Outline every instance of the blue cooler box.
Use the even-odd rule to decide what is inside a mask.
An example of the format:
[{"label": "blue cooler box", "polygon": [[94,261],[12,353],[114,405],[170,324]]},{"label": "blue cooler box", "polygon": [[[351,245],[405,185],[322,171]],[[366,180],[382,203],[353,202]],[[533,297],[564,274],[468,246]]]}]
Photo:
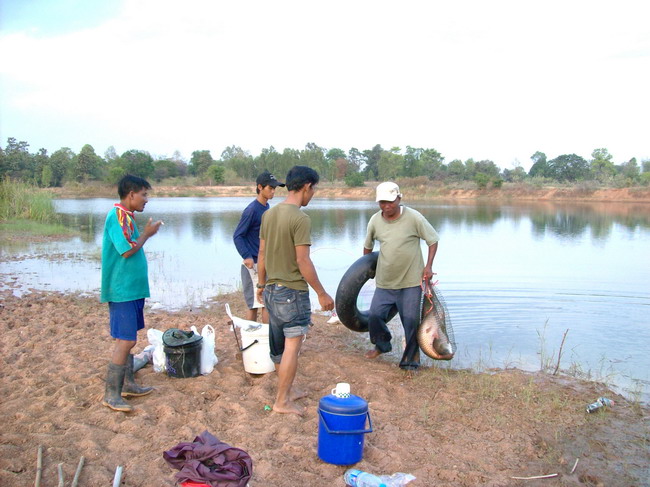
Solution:
[{"label": "blue cooler box", "polygon": [[[360,461],[363,456],[364,434],[372,432],[372,426],[368,409],[368,404],[363,398],[353,395],[343,398],[331,394],[319,399],[319,410],[318,455],[320,459],[328,463],[339,465],[351,465]],[[368,422],[368,427],[366,430],[366,418]]]}]

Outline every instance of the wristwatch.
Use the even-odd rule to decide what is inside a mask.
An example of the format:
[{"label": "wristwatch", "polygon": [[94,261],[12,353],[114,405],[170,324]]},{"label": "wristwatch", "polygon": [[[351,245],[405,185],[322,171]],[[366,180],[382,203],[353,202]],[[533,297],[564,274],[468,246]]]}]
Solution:
[{"label": "wristwatch", "polygon": [[258,289],[262,289],[265,288],[266,285],[264,284],[257,283],[256,286]]}]

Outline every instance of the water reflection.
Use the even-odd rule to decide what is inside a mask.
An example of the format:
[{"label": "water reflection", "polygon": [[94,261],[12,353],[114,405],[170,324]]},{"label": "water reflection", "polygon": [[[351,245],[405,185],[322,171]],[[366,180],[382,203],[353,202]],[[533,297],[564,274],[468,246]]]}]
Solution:
[{"label": "water reflection", "polygon": [[579,204],[571,206],[563,206],[537,209],[530,213],[536,235],[544,235],[548,232],[563,238],[575,238],[588,235],[595,240],[607,239],[611,234],[615,225],[620,225],[630,231],[650,228],[650,218],[647,205],[608,204],[599,203],[594,205]]},{"label": "water reflection", "polygon": [[549,234],[564,238],[573,239],[588,235],[595,239],[605,239],[610,236],[615,225],[619,225],[631,232],[650,229],[650,205],[644,204],[616,203],[575,203],[571,204],[545,203],[519,203],[515,205],[505,205],[483,202],[432,206],[415,204],[411,206],[422,212],[433,223],[462,225],[469,228],[477,226],[490,227],[500,220],[506,219],[515,223],[528,218],[533,224],[533,234],[538,237]]},{"label": "water reflection", "polygon": [[[616,225],[631,232],[650,229],[650,205],[614,203],[575,203],[571,205],[554,203],[503,205],[485,202],[458,204],[435,204],[416,202],[410,205],[424,214],[435,227],[490,228],[500,221],[507,220],[516,224],[528,218],[532,224],[532,234],[536,237],[551,235],[568,239],[576,239],[588,235],[595,240],[608,239]],[[238,221],[241,209],[249,200],[245,198],[223,198],[211,200],[196,198],[168,198],[151,201],[143,215],[138,215],[138,224],[143,225],[148,215],[156,214],[165,220],[166,224],[173,223],[177,232],[186,233],[188,223],[193,238],[203,241],[208,241],[223,233],[227,233],[234,229]],[[370,216],[378,210],[373,202],[334,200],[314,200],[305,210],[311,217],[314,236],[338,236],[347,239],[363,234]],[[65,224],[79,230],[83,242],[91,242],[102,232],[105,213],[112,204],[112,200],[62,200],[56,202]],[[86,208],[78,203],[82,201],[86,201]],[[174,200],[181,200],[183,204],[177,204]]]}]

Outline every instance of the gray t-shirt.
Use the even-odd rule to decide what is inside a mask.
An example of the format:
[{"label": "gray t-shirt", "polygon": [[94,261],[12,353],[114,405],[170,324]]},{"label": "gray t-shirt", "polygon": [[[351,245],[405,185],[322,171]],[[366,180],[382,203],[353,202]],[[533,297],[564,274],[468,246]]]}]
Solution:
[{"label": "gray t-shirt", "polygon": [[366,239],[364,245],[366,249],[373,250],[375,241],[380,243],[379,256],[376,274],[376,286],[385,289],[400,289],[421,285],[424,262],[419,240],[424,239],[428,247],[439,241],[437,232],[421,213],[413,209],[403,206],[401,214],[397,219],[390,221],[383,218],[381,210],[371,217],[368,224]]}]

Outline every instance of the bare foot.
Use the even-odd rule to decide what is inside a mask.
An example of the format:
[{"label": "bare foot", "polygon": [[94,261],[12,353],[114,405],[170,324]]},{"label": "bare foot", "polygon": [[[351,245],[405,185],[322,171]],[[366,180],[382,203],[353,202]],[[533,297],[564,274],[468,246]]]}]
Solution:
[{"label": "bare foot", "polygon": [[416,369],[405,369],[404,371],[406,379],[414,379],[417,374],[418,374],[418,370]]},{"label": "bare foot", "polygon": [[305,413],[306,408],[298,405],[292,402],[288,402],[283,405],[276,403],[273,406],[273,411],[280,413],[287,414],[295,414],[301,416]]},{"label": "bare foot", "polygon": [[380,354],[381,356],[381,352],[376,349],[374,349],[365,353],[365,358],[370,359],[376,359]]},{"label": "bare foot", "polygon": [[307,397],[308,393],[307,391],[294,387],[292,387],[291,394],[291,400],[294,401],[302,398]]}]

